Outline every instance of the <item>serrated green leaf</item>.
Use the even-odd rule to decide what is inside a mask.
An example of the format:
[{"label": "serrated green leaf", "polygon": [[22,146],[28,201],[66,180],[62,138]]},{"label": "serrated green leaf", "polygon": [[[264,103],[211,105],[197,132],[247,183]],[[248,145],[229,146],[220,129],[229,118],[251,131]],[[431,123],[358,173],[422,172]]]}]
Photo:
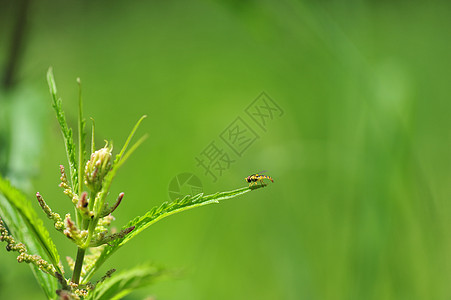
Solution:
[{"label": "serrated green leaf", "polygon": [[64,112],[62,108],[62,101],[58,96],[52,68],[49,68],[47,75],[47,79],[50,91],[52,97],[53,103],[52,105],[56,113],[57,120],[58,120],[65,143],[66,154],[69,163],[71,182],[71,186],[73,191],[78,191],[78,180],[76,154],[76,149],[73,137],[72,129],[69,128],[67,124]]},{"label": "serrated green leaf", "polygon": [[149,285],[155,282],[155,280],[159,279],[168,273],[154,266],[139,266],[113,275],[112,277],[108,278],[103,282],[98,284],[94,290],[88,294],[87,300],[106,300],[121,299],[136,289]]},{"label": "serrated green leaf", "polygon": [[120,238],[109,243],[110,246],[105,247],[96,263],[91,268],[87,270],[84,281],[88,281],[103,263],[106,259],[127,242],[148,227],[158,221],[168,216],[190,209],[214,203],[217,203],[222,200],[233,198],[261,187],[259,186],[255,186],[252,188],[246,187],[230,191],[217,193],[205,196],[202,193],[194,196],[186,196],[182,199],[178,199],[172,202],[165,202],[159,206],[153,208],[143,216],[137,217],[122,228],[125,229],[135,225],[135,229],[122,238]]},{"label": "serrated green leaf", "polygon": [[[33,231],[29,230],[27,223],[21,215],[9,202],[1,193],[0,196],[0,215],[6,225],[7,225],[10,232],[17,240],[25,244],[29,253],[35,254],[39,255],[45,259],[49,258],[46,253],[42,248],[39,242],[35,237]],[[35,277],[41,286],[43,290],[49,299],[56,299],[56,294],[55,292],[58,287],[57,280],[52,276],[43,272],[34,264],[29,264],[30,267]]]},{"label": "serrated green leaf", "polygon": [[49,233],[43,224],[43,221],[37,215],[31,204],[21,192],[10,185],[10,184],[7,180],[0,176],[0,192],[10,204],[21,216],[26,223],[30,231],[30,234],[33,234],[35,238],[39,243],[50,261],[54,266],[58,272],[62,273],[59,267],[60,258],[55,245],[50,237]]}]

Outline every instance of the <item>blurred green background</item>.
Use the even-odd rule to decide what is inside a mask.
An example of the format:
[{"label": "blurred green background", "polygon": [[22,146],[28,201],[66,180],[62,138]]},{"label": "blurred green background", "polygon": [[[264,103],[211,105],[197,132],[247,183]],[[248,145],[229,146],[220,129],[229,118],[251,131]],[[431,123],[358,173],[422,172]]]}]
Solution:
[{"label": "blurred green background", "polygon": [[[451,295],[451,203],[451,77],[450,2],[409,1],[206,1],[24,1],[0,1],[0,66],[3,76],[11,58],[10,52],[20,4],[28,3],[24,35],[11,84],[3,84],[0,93],[0,142],[2,170],[34,200],[35,191],[42,193],[51,207],[60,213],[72,212],[71,204],[59,189],[59,164],[66,163],[63,142],[52,109],[45,77],[48,66],[52,66],[69,123],[76,128],[77,106],[76,76],[82,78],[85,116],[95,118],[98,147],[104,139],[113,140],[117,150],[140,115],[149,115],[138,132],[150,136],[125,165],[113,184],[112,197],[124,190],[125,198],[115,215],[117,227],[168,199],[168,186],[174,175],[188,171],[200,177],[205,194],[246,186],[243,177],[266,169],[276,182],[237,199],[183,213],[160,221],[117,252],[102,269],[125,269],[146,261],[184,271],[182,279],[163,281],[135,293],[125,299],[142,299],[150,294],[159,299],[450,299]],[[221,145],[219,136],[236,117],[246,117],[244,109],[264,90],[285,112],[272,120],[264,131],[246,118],[260,138],[214,182],[194,160],[214,140]],[[0,252],[0,299],[45,299],[27,266],[17,264],[13,253]],[[73,243],[51,230],[62,257],[76,255]]]}]

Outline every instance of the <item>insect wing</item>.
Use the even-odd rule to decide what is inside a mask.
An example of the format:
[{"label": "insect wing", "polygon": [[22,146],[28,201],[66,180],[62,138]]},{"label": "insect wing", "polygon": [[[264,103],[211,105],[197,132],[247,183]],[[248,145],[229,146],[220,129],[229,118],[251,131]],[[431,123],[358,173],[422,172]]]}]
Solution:
[{"label": "insect wing", "polygon": [[267,172],[267,170],[262,170],[264,171],[261,171],[257,173],[253,174],[254,175],[260,176],[259,175]]}]

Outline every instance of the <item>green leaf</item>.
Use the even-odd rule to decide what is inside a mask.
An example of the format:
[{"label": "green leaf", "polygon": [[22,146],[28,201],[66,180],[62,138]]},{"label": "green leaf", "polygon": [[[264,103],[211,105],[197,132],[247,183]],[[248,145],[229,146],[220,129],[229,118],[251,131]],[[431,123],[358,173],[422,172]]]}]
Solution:
[{"label": "green leaf", "polygon": [[97,194],[93,209],[95,214],[95,219],[91,221],[88,230],[91,234],[87,238],[85,244],[85,248],[89,247],[91,241],[95,226],[96,226],[104,208],[105,200],[110,188],[112,182],[115,176],[119,169],[122,165],[127,159],[139,146],[146,138],[146,136],[141,137],[131,148],[128,152],[125,152],[128,146],[136,131],[141,123],[147,116],[145,115],[138,120],[127,139],[124,145],[119,154],[116,155],[113,165],[111,169],[105,177],[102,183],[102,187],[99,193]]},{"label": "green leaf", "polygon": [[58,272],[63,273],[59,267],[60,258],[55,245],[50,237],[49,233],[43,224],[43,221],[37,215],[31,204],[21,192],[10,185],[10,184],[7,180],[0,176],[0,192],[14,209],[19,213],[29,228],[30,232],[39,243],[47,256]]},{"label": "green leaf", "polygon": [[147,116],[145,115],[143,115],[138,121],[133,128],[126,141],[123,147],[120,152],[116,157],[114,163],[115,164],[117,164],[122,158],[130,142],[134,135],[141,123]]},{"label": "green leaf", "polygon": [[135,226],[134,230],[122,238],[120,238],[109,243],[110,246],[105,247],[96,263],[90,268],[88,268],[84,281],[88,281],[108,257],[130,240],[145,229],[156,222],[168,216],[193,208],[215,203],[219,203],[219,201],[236,197],[261,187],[262,186],[255,186],[251,188],[247,187],[225,192],[220,192],[210,195],[204,196],[202,193],[195,196],[186,196],[182,199],[178,199],[172,202],[165,202],[160,205],[153,208],[143,216],[137,217],[124,226],[123,229]]},{"label": "green leaf", "polygon": [[66,120],[64,112],[62,108],[62,101],[58,96],[52,68],[49,68],[47,75],[47,79],[50,91],[53,101],[53,107],[56,113],[57,120],[58,120],[65,143],[66,153],[69,164],[71,179],[71,186],[73,191],[78,191],[77,161],[76,160],[76,148],[73,139],[72,129],[69,129]]},{"label": "green leaf", "polygon": [[79,104],[78,127],[78,139],[79,145],[78,174],[78,178],[81,180],[78,180],[78,195],[81,195],[82,191],[83,176],[82,174],[85,162],[86,156],[86,132],[85,128],[87,123],[83,117],[83,106],[81,90],[81,82],[78,77],[77,80],[79,87]]},{"label": "green leaf", "polygon": [[[86,157],[86,130],[85,132],[86,122],[83,116],[83,110],[82,93],[81,82],[80,78],[77,78],[77,82],[79,87],[79,91],[78,124],[78,166],[77,181],[78,185],[76,186],[77,190],[73,190],[79,195],[81,195],[83,190],[83,173]],[[76,215],[76,223],[79,227],[82,222],[82,217],[80,212],[77,209],[75,213]]]},{"label": "green leaf", "polygon": [[116,155],[113,165],[111,169],[106,176],[102,184],[102,188],[98,195],[99,199],[95,204],[94,210],[97,216],[99,216],[104,206],[105,202],[106,195],[107,195],[112,182],[115,176],[119,169],[128,158],[142,143],[147,137],[146,135],[140,138],[131,148],[128,152],[125,152],[128,146],[128,145],[135,133],[140,124],[146,116],[144,114],[138,121],[135,125],[125,143],[119,154]]},{"label": "green leaf", "polygon": [[132,269],[127,270],[114,275],[103,282],[98,284],[94,290],[88,294],[87,300],[100,300],[121,299],[136,289],[149,285],[167,274],[168,273],[154,266],[139,266]]},{"label": "green leaf", "polygon": [[[25,244],[29,253],[41,255],[40,256],[46,260],[48,256],[41,246],[33,231],[29,229],[29,225],[20,214],[0,192],[0,215],[6,225],[7,225],[10,232],[17,240]],[[56,278],[48,274],[43,272],[34,264],[28,264],[32,270],[35,277],[49,299],[56,299],[56,294],[55,292],[58,287],[58,284]]]}]

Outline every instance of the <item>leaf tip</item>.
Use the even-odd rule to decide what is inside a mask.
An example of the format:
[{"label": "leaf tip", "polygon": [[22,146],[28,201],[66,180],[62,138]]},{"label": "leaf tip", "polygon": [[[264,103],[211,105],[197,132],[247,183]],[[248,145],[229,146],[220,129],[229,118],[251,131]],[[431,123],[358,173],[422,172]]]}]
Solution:
[{"label": "leaf tip", "polygon": [[[55,96],[56,98],[56,95],[57,91],[55,82],[53,72],[53,67],[50,66],[47,72],[47,80],[51,94]],[[54,99],[55,101],[57,100],[55,99]]]},{"label": "leaf tip", "polygon": [[53,67],[51,66],[50,65],[47,72],[47,76],[53,76]]}]

